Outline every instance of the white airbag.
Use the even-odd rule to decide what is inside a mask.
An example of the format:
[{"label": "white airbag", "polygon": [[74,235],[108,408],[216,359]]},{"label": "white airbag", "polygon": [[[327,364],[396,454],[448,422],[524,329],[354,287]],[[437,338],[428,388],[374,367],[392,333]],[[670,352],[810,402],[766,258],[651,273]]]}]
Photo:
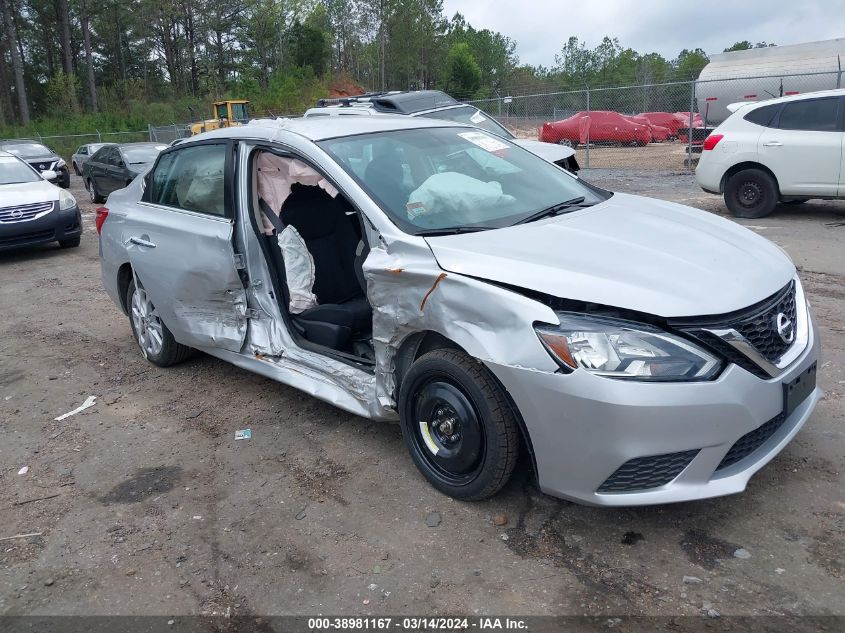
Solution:
[{"label": "white airbag", "polygon": [[315,277],[315,267],[313,258],[298,231],[292,226],[288,226],[276,237],[284,260],[286,280],[289,294],[289,311],[293,314],[298,314],[317,305],[317,299],[313,292]]},{"label": "white airbag", "polygon": [[[449,226],[455,224],[470,224],[482,221],[490,217],[489,208],[515,202],[514,197],[503,193],[501,183],[494,181],[486,182],[455,172],[445,172],[429,176],[422,185],[410,194],[406,209],[409,220],[419,226]],[[437,216],[436,220],[425,216]]]}]

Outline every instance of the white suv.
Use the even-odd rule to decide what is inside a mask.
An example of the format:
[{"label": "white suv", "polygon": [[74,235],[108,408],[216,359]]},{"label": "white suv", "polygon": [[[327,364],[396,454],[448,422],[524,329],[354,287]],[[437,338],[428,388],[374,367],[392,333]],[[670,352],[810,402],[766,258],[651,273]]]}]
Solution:
[{"label": "white suv", "polygon": [[724,194],[726,205],[733,215],[744,218],[759,218],[770,214],[778,202],[801,203],[813,198],[845,198],[845,163],[842,156],[845,143],[845,88],[775,99],[741,106],[706,138],[696,172],[697,183],[707,192]]}]

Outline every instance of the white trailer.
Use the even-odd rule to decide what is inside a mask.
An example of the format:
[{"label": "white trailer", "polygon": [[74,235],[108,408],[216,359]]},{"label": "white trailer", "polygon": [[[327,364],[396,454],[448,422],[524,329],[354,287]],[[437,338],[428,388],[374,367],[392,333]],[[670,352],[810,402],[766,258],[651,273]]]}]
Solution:
[{"label": "white trailer", "polygon": [[729,116],[728,104],[746,101],[752,102],[788,95],[838,88],[844,86],[843,69],[845,62],[845,37],[829,40],[792,45],[736,51],[714,55],[701,72],[696,87],[697,110],[705,119],[705,127],[716,126]]}]

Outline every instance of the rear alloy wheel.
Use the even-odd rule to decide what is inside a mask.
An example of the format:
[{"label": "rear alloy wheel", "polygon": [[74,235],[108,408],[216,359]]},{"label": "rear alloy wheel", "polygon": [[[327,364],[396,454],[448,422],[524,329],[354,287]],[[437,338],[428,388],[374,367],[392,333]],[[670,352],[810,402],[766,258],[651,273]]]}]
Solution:
[{"label": "rear alloy wheel", "polygon": [[405,442],[417,467],[433,486],[447,495],[464,500],[482,500],[494,495],[507,483],[513,471],[518,455],[518,439],[516,419],[505,394],[488,370],[478,361],[458,350],[444,349],[430,352],[416,360],[403,378],[399,397],[400,421]]},{"label": "rear alloy wheel", "polygon": [[97,204],[102,203],[106,200],[99,193],[96,187],[95,183],[91,178],[86,181],[86,187],[88,191],[91,202]]},{"label": "rear alloy wheel", "polygon": [[769,215],[774,209],[778,199],[778,188],[774,178],[764,171],[757,169],[746,169],[738,172],[730,177],[725,187],[725,203],[730,211],[735,217],[751,219],[761,218]]},{"label": "rear alloy wheel", "polygon": [[133,334],[146,359],[158,366],[165,367],[175,364],[184,360],[191,354],[192,349],[176,342],[169,330],[160,318],[158,312],[144,289],[136,287],[135,282],[131,281],[128,288],[126,302],[129,309],[129,318]]}]

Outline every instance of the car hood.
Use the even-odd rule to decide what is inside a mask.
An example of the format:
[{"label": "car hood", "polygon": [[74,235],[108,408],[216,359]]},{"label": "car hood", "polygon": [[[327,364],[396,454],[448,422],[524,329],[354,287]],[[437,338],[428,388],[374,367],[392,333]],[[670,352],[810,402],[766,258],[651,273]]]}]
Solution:
[{"label": "car hood", "polygon": [[511,139],[513,143],[518,145],[549,162],[554,163],[572,156],[575,154],[575,150],[568,146],[552,143],[548,143],[533,139]]},{"label": "car hood", "polygon": [[59,156],[52,154],[45,155],[36,157],[21,157],[24,161],[30,164],[41,163],[48,164],[59,160]]},{"label": "car hood", "polygon": [[736,223],[712,214],[673,203],[624,194],[616,194],[603,203],[549,219],[506,228],[451,236],[426,238],[439,264],[444,270],[528,289],[563,298],[618,307],[665,317],[681,317],[722,314],[745,308],[771,295],[788,283],[796,269],[780,247]]},{"label": "car hood", "polygon": [[151,168],[152,162],[148,163],[133,163],[128,166],[128,170],[132,172],[136,175],[143,174]]},{"label": "car hood", "polygon": [[21,205],[40,202],[54,201],[59,199],[59,191],[56,186],[43,180],[34,182],[0,185],[0,207],[4,207]]}]

